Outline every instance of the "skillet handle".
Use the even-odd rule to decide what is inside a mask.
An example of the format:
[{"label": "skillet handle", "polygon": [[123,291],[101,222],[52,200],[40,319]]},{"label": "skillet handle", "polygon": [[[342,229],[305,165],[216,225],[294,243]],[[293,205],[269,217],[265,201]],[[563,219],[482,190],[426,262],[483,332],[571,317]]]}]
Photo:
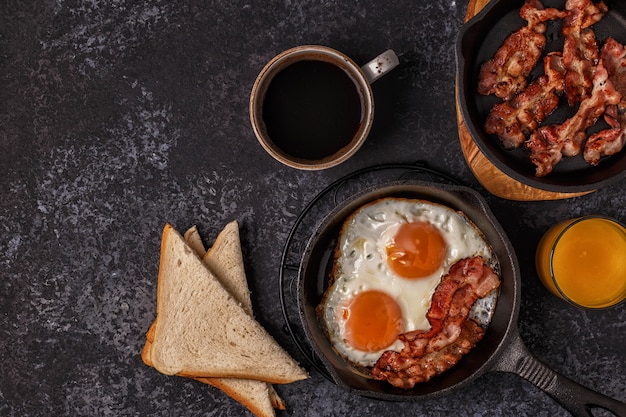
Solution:
[{"label": "skillet handle", "polygon": [[590,408],[600,407],[607,410],[620,417],[626,417],[626,404],[590,389],[554,371],[545,365],[532,355],[523,343],[518,331],[514,331],[514,336],[494,367],[498,371],[514,373],[529,381],[545,392],[557,401],[575,417],[593,417]]}]

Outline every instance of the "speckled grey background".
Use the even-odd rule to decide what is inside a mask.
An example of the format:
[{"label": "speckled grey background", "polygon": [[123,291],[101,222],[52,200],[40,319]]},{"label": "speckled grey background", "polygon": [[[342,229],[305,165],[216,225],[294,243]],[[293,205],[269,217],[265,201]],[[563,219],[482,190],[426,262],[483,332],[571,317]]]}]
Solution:
[{"label": "speckled grey background", "polygon": [[[232,1],[157,0],[153,1],[3,0],[0,7],[0,251],[0,415],[7,416],[192,416],[250,415],[243,408],[213,388],[182,378],[163,376],[139,359],[147,330],[154,317],[160,234],[165,221],[182,230],[196,223],[209,245],[228,220],[239,220],[244,254],[256,317],[288,351],[308,367],[283,328],[277,280],[283,246],[297,216],[318,191],[349,172],[378,163],[423,161],[458,177],[485,196],[514,243],[523,273],[520,331],[530,350],[554,369],[615,398],[626,401],[626,306],[594,313],[576,310],[548,294],[538,282],[533,267],[533,251],[542,233],[559,219],[601,212],[626,222],[626,194],[623,182],[584,197],[566,201],[521,203],[503,200],[487,193],[471,174],[462,157],[455,127],[454,88],[454,40],[466,12],[467,1],[447,0],[409,1]],[[346,164],[321,172],[294,171],[275,162],[259,146],[249,125],[247,106],[251,85],[265,62],[284,49],[304,43],[320,43],[340,49],[362,63],[388,48],[396,50],[402,65],[375,85],[376,123],[367,144]],[[569,415],[548,396],[514,374],[485,374],[469,387],[439,399],[412,403],[389,403],[357,397],[341,390],[311,368],[311,380],[276,387],[288,404],[283,416],[485,415],[560,416]]]}]

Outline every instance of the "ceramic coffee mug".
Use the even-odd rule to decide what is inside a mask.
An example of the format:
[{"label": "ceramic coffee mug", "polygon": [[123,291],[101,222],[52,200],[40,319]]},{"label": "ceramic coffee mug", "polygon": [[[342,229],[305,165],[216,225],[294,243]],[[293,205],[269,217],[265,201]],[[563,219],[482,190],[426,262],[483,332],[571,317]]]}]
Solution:
[{"label": "ceramic coffee mug", "polygon": [[250,116],[253,129],[261,145],[272,157],[290,167],[306,170],[317,170],[332,167],[350,158],[363,144],[371,128],[374,115],[374,103],[371,83],[398,65],[398,58],[392,50],[388,50],[363,66],[359,66],[343,53],[325,46],[309,45],[292,48],[274,57],[262,70],[253,85],[250,101]]}]

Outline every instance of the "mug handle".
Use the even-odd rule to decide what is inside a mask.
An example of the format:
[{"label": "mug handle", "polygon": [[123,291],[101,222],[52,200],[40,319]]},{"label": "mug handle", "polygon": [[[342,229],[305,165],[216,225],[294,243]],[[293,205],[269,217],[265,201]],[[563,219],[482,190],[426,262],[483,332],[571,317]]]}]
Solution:
[{"label": "mug handle", "polygon": [[398,58],[393,50],[389,49],[361,67],[361,69],[370,84],[378,79],[400,64]]}]

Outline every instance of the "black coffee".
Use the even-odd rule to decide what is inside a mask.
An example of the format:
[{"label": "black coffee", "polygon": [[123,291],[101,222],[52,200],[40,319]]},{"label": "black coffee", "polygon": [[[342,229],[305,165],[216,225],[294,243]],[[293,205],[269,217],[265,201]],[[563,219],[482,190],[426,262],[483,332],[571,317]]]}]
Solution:
[{"label": "black coffee", "polygon": [[362,105],[358,87],[344,70],[328,62],[307,60],[293,63],[278,73],[270,83],[264,100],[263,117],[269,137],[278,147],[291,156],[311,160],[321,159],[331,155],[347,145],[353,138],[358,130],[362,115]]}]

